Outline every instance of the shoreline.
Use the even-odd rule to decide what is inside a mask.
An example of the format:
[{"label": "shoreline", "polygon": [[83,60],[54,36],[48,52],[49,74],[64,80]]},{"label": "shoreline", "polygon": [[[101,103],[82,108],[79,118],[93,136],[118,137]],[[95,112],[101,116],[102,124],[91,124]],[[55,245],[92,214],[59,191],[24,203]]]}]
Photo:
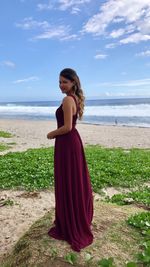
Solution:
[{"label": "shoreline", "polygon": [[81,124],[95,125],[102,126],[106,126],[110,127],[108,126],[117,127],[122,127],[133,128],[131,127],[136,128],[148,128],[149,130],[150,126],[145,126],[135,125],[131,125],[119,124],[115,125],[117,124],[103,124],[95,123],[85,122],[81,122]]},{"label": "shoreline", "polygon": [[[89,124],[78,121],[76,127],[82,139],[83,145],[99,145],[103,147],[113,148],[114,147],[121,147],[125,149],[134,148],[150,148],[150,128],[146,127],[135,127],[115,125],[99,125]],[[0,137],[0,143],[16,143],[9,149],[1,152],[0,154],[5,154],[9,152],[24,151],[30,148],[34,148],[47,147],[54,146],[55,139],[49,140],[46,138],[48,132],[53,130],[57,128],[56,120],[36,120],[8,119],[0,119],[0,131],[4,131],[12,133],[14,136],[10,138],[4,138]]]},{"label": "shoreline", "polygon": [[[116,124],[115,123],[113,124],[98,123],[94,122],[94,123],[86,121],[79,121],[79,119],[77,124],[85,124],[89,125],[104,126],[108,126],[108,127],[110,126],[119,127],[140,128],[146,128],[150,129],[150,124],[149,126],[135,125],[119,124],[120,123]],[[9,117],[8,118],[6,117],[0,117],[0,121],[6,120],[23,121],[39,121],[37,122],[46,121],[44,122],[50,121],[55,122],[56,120],[56,118],[44,118],[40,119],[35,117],[29,118],[25,118],[19,117],[21,118],[17,117],[18,118],[12,117],[13,118]]]}]

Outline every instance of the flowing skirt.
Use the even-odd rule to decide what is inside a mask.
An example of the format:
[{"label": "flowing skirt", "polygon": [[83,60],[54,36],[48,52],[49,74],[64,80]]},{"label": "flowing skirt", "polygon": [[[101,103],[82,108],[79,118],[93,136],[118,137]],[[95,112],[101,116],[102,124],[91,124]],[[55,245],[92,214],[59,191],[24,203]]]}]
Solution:
[{"label": "flowing skirt", "polygon": [[54,167],[55,187],[55,220],[54,222],[55,226],[50,229],[48,233],[51,237],[61,240],[66,240],[70,244],[72,249],[79,252],[83,248],[89,245],[93,242],[93,235],[91,231],[91,224],[93,216],[93,199],[91,183],[86,161],[82,142],[79,133],[74,127],[70,132],[64,135],[58,136],[55,141]]}]

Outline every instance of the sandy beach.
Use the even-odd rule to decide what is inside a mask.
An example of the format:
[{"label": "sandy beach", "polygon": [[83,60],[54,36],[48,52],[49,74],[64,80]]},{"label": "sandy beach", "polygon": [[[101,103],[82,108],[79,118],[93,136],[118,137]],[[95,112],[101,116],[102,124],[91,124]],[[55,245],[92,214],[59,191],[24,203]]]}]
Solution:
[{"label": "sandy beach", "polygon": [[[0,200],[11,199],[16,203],[12,206],[1,206],[0,228],[1,228],[0,236],[1,244],[0,257],[10,251],[16,242],[31,225],[35,221],[53,208],[55,203],[53,191],[48,190],[44,190],[38,193],[28,194],[24,191],[6,190],[0,190]],[[141,148],[150,148],[150,128],[135,127],[105,126],[78,123],[77,128],[81,136],[84,145],[91,144],[98,144],[105,147],[117,147],[130,148],[134,147]],[[14,137],[8,138],[0,138],[0,143],[16,143],[8,150],[1,152],[1,155],[9,152],[24,151],[30,148],[48,147],[54,145],[54,140],[48,140],[46,136],[48,132],[56,128],[56,121],[46,121],[20,120],[0,119],[0,131],[6,131],[12,133]],[[114,189],[111,189],[111,195],[118,192]]]},{"label": "sandy beach", "polygon": [[[138,127],[114,126],[107,126],[78,123],[76,127],[80,134],[84,145],[91,144],[95,145],[98,144],[105,147],[115,147],[130,148],[134,147],[139,148],[150,148],[150,128]],[[7,131],[15,135],[11,138],[0,138],[0,142],[8,143],[15,142],[16,144],[10,149],[4,152],[1,152],[1,154],[7,153],[9,151],[23,151],[29,148],[49,147],[54,145],[54,140],[49,140],[45,137],[49,131],[56,129],[56,122],[54,121],[21,120],[9,119],[7,120],[5,119],[0,119],[0,130]]]}]

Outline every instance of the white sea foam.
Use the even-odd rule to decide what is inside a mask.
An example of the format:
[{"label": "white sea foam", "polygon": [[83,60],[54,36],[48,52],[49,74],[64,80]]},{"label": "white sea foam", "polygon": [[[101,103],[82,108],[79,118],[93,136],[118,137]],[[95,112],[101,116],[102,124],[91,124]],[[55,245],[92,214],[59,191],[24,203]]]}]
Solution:
[{"label": "white sea foam", "polygon": [[88,116],[108,116],[125,117],[131,117],[135,116],[140,117],[150,117],[150,105],[148,104],[141,104],[137,105],[128,105],[104,106],[91,106],[85,107],[85,112],[84,114]]},{"label": "white sea foam", "polygon": [[[116,106],[112,105],[113,106],[108,105],[100,106],[86,106],[85,109],[84,115],[87,116],[100,116],[128,117],[150,117],[150,105],[148,104],[140,104],[136,105],[120,105]],[[1,106],[0,107],[0,115],[29,115],[50,116],[54,116],[57,108],[56,106],[54,107],[29,106],[13,105],[9,104],[11,105]]]},{"label": "white sea foam", "polygon": [[3,115],[33,115],[46,116],[50,115],[54,115],[57,108],[58,107],[45,107],[29,106],[24,106],[8,105],[6,106],[0,106],[0,114]]}]

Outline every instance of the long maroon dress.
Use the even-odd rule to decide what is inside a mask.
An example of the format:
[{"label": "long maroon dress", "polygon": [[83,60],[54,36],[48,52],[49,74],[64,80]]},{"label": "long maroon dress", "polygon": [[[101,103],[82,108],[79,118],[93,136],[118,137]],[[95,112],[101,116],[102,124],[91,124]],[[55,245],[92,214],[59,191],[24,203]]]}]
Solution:
[{"label": "long maroon dress", "polygon": [[[76,126],[77,114],[73,116],[72,130],[66,134],[61,135],[57,136],[55,142],[54,165],[55,189],[55,220],[54,222],[55,226],[50,229],[47,233],[53,238],[66,241],[70,244],[72,249],[79,252],[83,248],[89,245],[93,242],[93,235],[91,231],[91,224],[93,216],[93,198],[91,185],[90,178],[88,170],[84,153],[83,145],[79,134],[75,126]],[[64,125],[64,117],[62,105],[56,110],[56,115],[58,128]],[[76,103],[77,104],[75,97],[71,95]]]}]

